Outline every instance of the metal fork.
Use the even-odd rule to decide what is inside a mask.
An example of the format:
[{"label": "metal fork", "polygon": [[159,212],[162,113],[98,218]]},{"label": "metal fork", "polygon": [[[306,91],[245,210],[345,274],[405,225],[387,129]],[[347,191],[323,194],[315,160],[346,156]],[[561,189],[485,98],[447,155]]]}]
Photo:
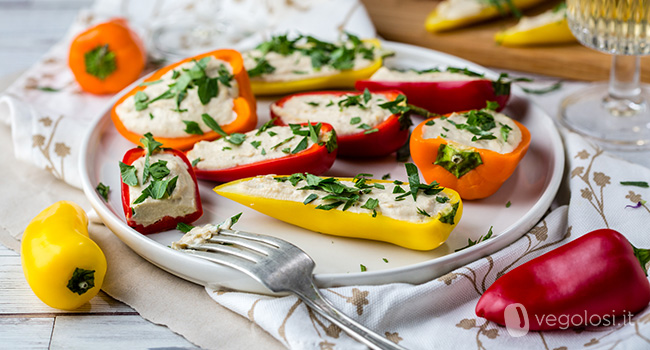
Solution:
[{"label": "metal fork", "polygon": [[406,349],[368,329],[339,311],[321,295],[313,281],[313,271],[315,263],[304,251],[290,243],[274,237],[227,229],[221,229],[205,243],[194,245],[188,245],[183,251],[194,256],[237,269],[254,278],[273,292],[291,292],[297,295],[305,304],[330,321],[338,326],[353,338],[373,349]]}]

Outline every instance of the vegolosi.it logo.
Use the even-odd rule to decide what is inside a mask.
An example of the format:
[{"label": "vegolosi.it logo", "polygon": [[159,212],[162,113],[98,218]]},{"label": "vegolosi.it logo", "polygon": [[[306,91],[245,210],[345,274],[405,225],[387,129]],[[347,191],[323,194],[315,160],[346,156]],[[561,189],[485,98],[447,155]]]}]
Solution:
[{"label": "vegolosi.it logo", "polygon": [[[617,312],[613,309],[611,314],[607,315],[588,314],[586,310],[583,314],[562,314],[558,315],[552,314],[534,314],[533,322],[533,329],[558,329],[563,330],[574,327],[583,326],[604,326],[625,325],[631,322],[633,314],[625,310],[622,312]],[[507,306],[504,311],[504,318],[507,331],[513,337],[521,337],[527,334],[531,327],[531,320],[525,307],[519,303],[514,303]]]},{"label": "vegolosi.it logo", "polygon": [[513,337],[519,337],[523,336],[527,334],[529,330],[530,324],[528,316],[526,309],[523,305],[519,303],[515,303],[507,306],[504,311],[504,316],[505,320],[506,328],[509,334]]}]

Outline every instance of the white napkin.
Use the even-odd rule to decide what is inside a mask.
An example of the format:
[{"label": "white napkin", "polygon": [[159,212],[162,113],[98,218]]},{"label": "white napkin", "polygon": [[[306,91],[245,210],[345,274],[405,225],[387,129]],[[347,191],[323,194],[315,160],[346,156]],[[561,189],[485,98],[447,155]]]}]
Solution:
[{"label": "white napkin", "polygon": [[[527,234],[507,248],[422,285],[392,284],[377,286],[359,286],[321,289],[322,294],[344,313],[408,349],[536,349],[614,348],[637,349],[650,347],[650,312],[648,308],[632,318],[615,326],[544,332],[532,332],[517,338],[510,336],[506,328],[476,316],[474,310],[479,297],[498,277],[523,263],[595,229],[610,227],[622,233],[637,247],[650,248],[650,237],[647,233],[647,224],[650,219],[650,208],[647,203],[632,209],[650,197],[650,189],[620,185],[621,181],[650,181],[650,169],[613,157],[587,142],[576,134],[564,133],[569,168],[570,205],[555,209]],[[311,311],[294,296],[277,298],[247,293],[207,290],[214,300],[256,323],[291,349],[366,349],[362,345],[350,338],[337,327]]]},{"label": "white napkin", "polygon": [[[0,96],[0,121],[11,126],[15,157],[33,164],[49,172],[73,186],[81,188],[78,165],[78,156],[82,138],[93,121],[107,109],[111,95],[98,96],[83,92],[77,84],[67,65],[68,47],[74,36],[92,25],[116,16],[128,17],[132,26],[148,44],[149,53],[155,53],[151,46],[153,32],[162,26],[170,26],[181,19],[185,23],[199,23],[216,20],[213,11],[228,25],[230,32],[249,33],[244,37],[237,37],[235,41],[224,43],[238,49],[251,47],[273,33],[286,33],[292,31],[314,35],[325,40],[335,40],[342,30],[364,37],[375,37],[375,30],[363,6],[359,1],[339,0],[268,1],[246,0],[223,0],[220,9],[211,4],[220,2],[203,0],[161,1],[121,1],[101,0],[96,2],[92,10],[82,11],[63,40],[52,48],[42,59],[23,74]],[[145,73],[152,69],[151,64]]]}]

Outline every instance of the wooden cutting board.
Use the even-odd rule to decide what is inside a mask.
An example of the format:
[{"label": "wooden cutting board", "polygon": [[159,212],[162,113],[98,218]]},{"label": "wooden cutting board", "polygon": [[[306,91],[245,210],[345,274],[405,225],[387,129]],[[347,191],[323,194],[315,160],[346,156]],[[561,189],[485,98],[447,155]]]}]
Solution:
[{"label": "wooden cutting board", "polygon": [[[424,27],[425,18],[439,3],[435,0],[362,0],[380,36],[387,40],[402,42],[433,49],[464,58],[487,67],[500,68],[580,80],[600,81],[609,79],[609,69],[611,62],[611,55],[587,48],[577,43],[573,44],[539,47],[511,48],[497,45],[493,38],[495,33],[516,23],[517,19],[499,19],[444,33],[428,33]],[[642,80],[650,83],[650,60],[642,57]],[[525,15],[534,15],[554,6],[557,1],[549,1],[548,3],[526,11]]]}]

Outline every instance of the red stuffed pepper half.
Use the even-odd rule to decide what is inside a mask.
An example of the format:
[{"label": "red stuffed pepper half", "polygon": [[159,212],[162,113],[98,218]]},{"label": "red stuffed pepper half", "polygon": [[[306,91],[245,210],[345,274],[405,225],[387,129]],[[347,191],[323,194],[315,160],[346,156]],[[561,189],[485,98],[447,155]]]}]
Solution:
[{"label": "red stuffed pepper half", "polygon": [[356,81],[355,88],[359,90],[366,89],[373,91],[380,91],[394,89],[401,91],[407,96],[409,103],[427,110],[432,113],[445,114],[461,111],[485,108],[488,101],[498,102],[500,110],[504,108],[509,98],[511,83],[504,74],[494,81],[487,78],[482,74],[465,69],[450,67],[444,70],[436,68],[424,70],[400,70],[383,67],[367,80]]},{"label": "red stuffed pepper half", "polygon": [[373,92],[366,90],[362,92],[338,91],[325,91],[301,93],[290,95],[283,98],[271,105],[271,116],[276,125],[283,125],[296,124],[307,122],[319,122],[331,124],[336,132],[338,147],[338,154],[343,156],[366,157],[385,156],[399,149],[408,140],[410,120],[399,113],[395,113],[397,104],[406,106],[406,100],[401,92],[397,90]]},{"label": "red stuffed pepper half", "polygon": [[318,175],[323,173],[330,169],[335,160],[337,152],[337,137],[333,128],[330,124],[315,123],[291,124],[287,126],[276,126],[271,120],[258,129],[249,132],[245,134],[236,134],[228,135],[214,141],[202,141],[197,143],[192,150],[187,152],[187,156],[192,162],[197,178],[220,182],[227,182],[243,178],[271,174],[285,175],[306,172]]},{"label": "red stuffed pepper half", "polygon": [[140,141],[145,147],[128,150],[120,163],[122,203],[127,224],[142,234],[149,234],[174,229],[179,222],[189,224],[201,217],[203,212],[196,178],[191,164],[183,153],[177,150],[160,148],[161,144],[153,139],[152,135],[148,133]]}]

